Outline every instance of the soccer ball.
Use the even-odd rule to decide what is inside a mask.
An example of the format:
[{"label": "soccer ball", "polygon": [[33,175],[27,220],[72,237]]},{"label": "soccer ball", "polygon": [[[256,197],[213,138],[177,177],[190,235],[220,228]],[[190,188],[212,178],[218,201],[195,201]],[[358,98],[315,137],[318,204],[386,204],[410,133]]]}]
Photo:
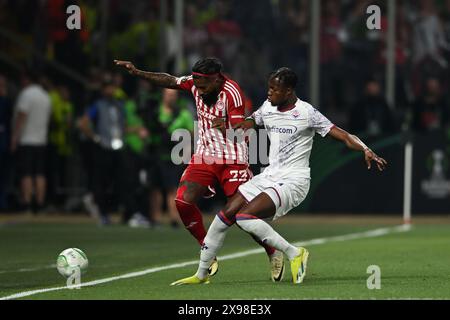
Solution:
[{"label": "soccer ball", "polygon": [[77,248],[68,248],[60,253],[57,259],[56,263],[58,272],[63,276],[67,277],[71,276],[76,268],[79,268],[81,273],[85,273],[88,267],[88,260],[86,254],[81,250]]}]

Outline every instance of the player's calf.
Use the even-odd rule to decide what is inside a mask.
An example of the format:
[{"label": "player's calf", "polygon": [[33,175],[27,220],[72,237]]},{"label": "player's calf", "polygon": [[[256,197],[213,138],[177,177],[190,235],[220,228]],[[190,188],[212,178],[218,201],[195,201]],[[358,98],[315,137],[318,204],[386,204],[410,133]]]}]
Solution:
[{"label": "player's calf", "polygon": [[190,195],[187,191],[187,186],[183,185],[178,188],[176,197],[175,199],[175,203],[180,217],[187,230],[191,233],[201,246],[206,235],[206,231],[203,222],[202,216],[200,211],[198,207],[192,202],[188,202],[196,197]]},{"label": "player's calf", "polygon": [[214,219],[209,228],[203,244],[201,250],[199,267],[196,275],[198,278],[203,279],[209,274],[211,276],[217,273],[218,265],[216,256],[218,252],[222,246],[227,232],[229,228],[232,224],[230,224],[223,218],[223,214],[221,211]]}]

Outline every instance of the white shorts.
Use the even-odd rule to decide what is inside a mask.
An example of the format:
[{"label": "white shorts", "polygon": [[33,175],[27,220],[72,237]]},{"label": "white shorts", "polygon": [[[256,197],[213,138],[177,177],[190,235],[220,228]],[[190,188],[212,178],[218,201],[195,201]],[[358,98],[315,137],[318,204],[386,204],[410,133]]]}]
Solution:
[{"label": "white shorts", "polygon": [[249,202],[262,192],[265,192],[271,198],[275,205],[276,211],[273,220],[275,220],[283,216],[291,210],[299,205],[306,197],[308,193],[310,185],[310,178],[279,177],[276,174],[268,175],[263,172],[255,176],[250,180],[239,186],[238,190],[245,199]]}]

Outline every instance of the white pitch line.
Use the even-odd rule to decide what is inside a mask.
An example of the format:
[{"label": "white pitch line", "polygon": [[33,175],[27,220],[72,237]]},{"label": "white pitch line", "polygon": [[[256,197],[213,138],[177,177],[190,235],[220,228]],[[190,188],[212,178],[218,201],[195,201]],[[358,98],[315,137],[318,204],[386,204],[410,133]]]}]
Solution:
[{"label": "white pitch line", "polygon": [[43,267],[29,268],[23,268],[15,270],[0,270],[0,274],[13,273],[29,272],[45,270],[55,268],[57,264],[53,264],[48,266]]},{"label": "white pitch line", "polygon": [[[372,230],[344,235],[324,238],[320,238],[303,241],[295,243],[296,246],[307,246],[318,245],[331,242],[335,242],[366,238],[377,237],[393,233],[411,231],[411,225],[400,225],[394,227],[374,229]],[[152,268],[137,272],[129,273],[118,276],[101,279],[80,284],[81,287],[93,286],[122,279],[137,277],[161,271],[189,266],[198,264],[198,260],[191,261]],[[61,287],[57,287],[42,289],[27,291],[14,294],[8,296],[0,297],[0,300],[8,300],[21,298],[41,293],[70,289],[66,286]],[[264,252],[264,249],[258,248],[259,249],[248,250],[236,253],[218,257],[219,261],[234,259],[260,253]]]}]

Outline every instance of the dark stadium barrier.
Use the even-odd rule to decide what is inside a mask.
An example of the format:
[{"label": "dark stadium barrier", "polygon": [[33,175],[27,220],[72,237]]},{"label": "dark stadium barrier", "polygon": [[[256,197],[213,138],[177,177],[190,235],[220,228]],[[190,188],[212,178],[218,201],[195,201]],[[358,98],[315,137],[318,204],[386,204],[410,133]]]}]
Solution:
[{"label": "dark stadium barrier", "polygon": [[[406,134],[398,134],[392,136],[378,137],[374,139],[364,137],[364,141],[379,155],[388,160],[388,166],[385,171],[379,172],[374,164],[369,172],[366,166],[362,154],[350,150],[340,142],[316,137],[311,157],[311,187],[306,200],[293,211],[300,212],[323,213],[372,213],[401,214],[403,210],[404,178],[404,161]],[[416,134],[411,138],[413,143],[412,206],[412,214],[450,214],[450,131],[437,130],[430,133]]]}]

